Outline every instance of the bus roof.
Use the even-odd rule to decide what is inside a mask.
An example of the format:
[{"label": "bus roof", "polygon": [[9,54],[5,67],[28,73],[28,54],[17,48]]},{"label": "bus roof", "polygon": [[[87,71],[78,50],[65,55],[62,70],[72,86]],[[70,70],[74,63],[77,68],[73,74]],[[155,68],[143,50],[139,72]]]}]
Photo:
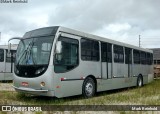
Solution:
[{"label": "bus roof", "polygon": [[131,48],[143,51],[147,51],[148,52],[153,53],[153,51],[148,49],[142,48],[132,45],[124,43],[117,41],[107,38],[102,37],[95,35],[90,34],[88,33],[82,32],[75,30],[63,27],[59,27],[59,31],[61,32],[68,33],[83,37],[92,39],[106,42],[113,44],[120,45],[122,46]]},{"label": "bus roof", "polygon": [[52,26],[50,27],[46,27],[33,30],[25,33],[26,34],[22,37],[24,38],[35,37],[39,36],[54,35],[58,32],[66,33],[82,37],[87,38],[93,39],[95,40],[107,42],[112,44],[119,45],[126,47],[135,49],[148,52],[153,53],[153,51],[148,49],[142,48],[132,45],[124,43],[117,41],[107,38],[102,37],[95,35],[94,35],[87,33],[79,31],[64,27],[60,26]]}]

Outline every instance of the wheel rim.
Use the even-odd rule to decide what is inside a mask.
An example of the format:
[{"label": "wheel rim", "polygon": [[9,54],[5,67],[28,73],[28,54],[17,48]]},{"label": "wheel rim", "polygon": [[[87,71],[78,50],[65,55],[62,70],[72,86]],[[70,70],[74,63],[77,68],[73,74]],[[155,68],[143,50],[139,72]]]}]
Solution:
[{"label": "wheel rim", "polygon": [[142,86],[142,81],[143,80],[139,79],[139,86]]},{"label": "wheel rim", "polygon": [[93,91],[93,87],[92,83],[87,83],[85,88],[85,92],[87,95],[88,96],[92,95]]}]

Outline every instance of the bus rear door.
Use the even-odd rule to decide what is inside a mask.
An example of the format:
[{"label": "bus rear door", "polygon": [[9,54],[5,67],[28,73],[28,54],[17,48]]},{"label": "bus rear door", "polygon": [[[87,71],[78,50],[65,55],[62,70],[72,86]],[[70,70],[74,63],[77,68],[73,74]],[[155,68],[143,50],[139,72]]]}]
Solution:
[{"label": "bus rear door", "polygon": [[112,78],[112,45],[108,43],[103,43],[102,41],[101,46],[101,55],[102,69],[102,78],[104,79],[108,79]]}]

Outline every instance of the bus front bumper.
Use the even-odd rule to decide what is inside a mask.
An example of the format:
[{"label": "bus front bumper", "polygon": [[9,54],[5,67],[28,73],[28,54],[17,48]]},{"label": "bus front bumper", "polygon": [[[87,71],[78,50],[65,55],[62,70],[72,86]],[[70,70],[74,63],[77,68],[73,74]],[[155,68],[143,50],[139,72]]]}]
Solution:
[{"label": "bus front bumper", "polygon": [[13,88],[18,92],[22,92],[35,95],[42,96],[54,96],[54,91],[45,90],[39,89],[28,88],[22,87],[16,87],[12,85]]}]

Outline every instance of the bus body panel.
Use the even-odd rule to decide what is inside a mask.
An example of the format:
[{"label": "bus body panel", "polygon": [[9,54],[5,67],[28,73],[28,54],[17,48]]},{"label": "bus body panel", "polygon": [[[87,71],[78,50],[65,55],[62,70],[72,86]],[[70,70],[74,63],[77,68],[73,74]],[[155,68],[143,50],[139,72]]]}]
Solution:
[{"label": "bus body panel", "polygon": [[124,67],[124,77],[129,77],[133,76],[132,73],[132,66],[134,65],[130,64],[125,64]]},{"label": "bus body panel", "polygon": [[140,76],[138,75],[142,73],[141,69],[141,65],[137,64],[139,65],[135,64],[133,66],[133,76],[137,77]]},{"label": "bus body panel", "polygon": [[102,73],[101,76],[102,74],[101,78],[104,79],[111,79],[112,77],[112,63],[104,62],[100,63],[102,64],[102,68],[101,71]]},{"label": "bus body panel", "polygon": [[112,63],[108,63],[108,78],[111,79],[112,77]]},{"label": "bus body panel", "polygon": [[123,77],[121,78],[125,77],[125,71],[124,73],[125,69],[124,70],[125,66],[124,63],[113,63],[113,77],[118,77],[116,78],[121,77]]},{"label": "bus body panel", "polygon": [[104,80],[105,79],[100,80],[96,80],[100,83],[98,86],[97,90],[98,92],[107,90],[118,89],[128,87],[136,86],[136,82],[137,78],[136,77],[132,77],[130,78],[115,78]]},{"label": "bus body panel", "polygon": [[4,62],[0,62],[0,80],[4,80],[4,76],[5,68],[5,63]]},{"label": "bus body panel", "polygon": [[109,72],[109,66],[107,62],[103,62],[101,64],[103,65],[101,66],[102,72],[101,70],[102,74],[101,72],[102,77],[100,78],[107,79],[108,79],[109,75],[110,70]]},{"label": "bus body panel", "polygon": [[[65,97],[70,96],[82,94],[82,88],[84,80],[87,76],[91,76],[91,75],[95,77],[96,78],[100,78],[101,74],[99,73],[101,73],[100,68],[100,63],[99,61],[97,65],[97,62],[88,62],[80,61],[80,64],[82,64],[78,66],[74,69],[70,71],[63,73],[55,73],[56,79],[55,79],[57,84],[56,87],[57,87],[55,91],[55,96],[59,98],[61,97]],[[93,72],[88,72],[88,71],[92,71]],[[85,69],[87,70],[84,70]]]},{"label": "bus body panel", "polygon": [[148,82],[146,83],[149,83],[153,81],[154,79],[154,78],[153,74],[149,74],[148,77]]},{"label": "bus body panel", "polygon": [[4,73],[0,73],[0,80],[4,80]]},{"label": "bus body panel", "polygon": [[13,80],[13,74],[11,73],[6,73],[8,72],[4,73],[4,80]]}]

